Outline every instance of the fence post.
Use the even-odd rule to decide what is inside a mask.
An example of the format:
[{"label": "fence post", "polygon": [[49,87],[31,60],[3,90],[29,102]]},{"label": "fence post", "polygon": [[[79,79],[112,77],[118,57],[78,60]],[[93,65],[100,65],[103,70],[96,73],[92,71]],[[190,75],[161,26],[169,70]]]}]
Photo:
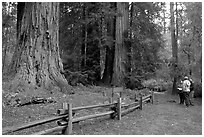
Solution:
[{"label": "fence post", "polygon": [[106,96],[105,92],[106,91],[102,92],[104,97]]},{"label": "fence post", "polygon": [[67,135],[71,135],[72,133],[72,105],[70,102],[68,106],[68,112],[69,110],[68,115],[69,113],[68,118],[68,124],[64,134]]},{"label": "fence post", "polygon": [[151,102],[153,105],[154,95],[154,91],[152,89],[151,94]]},{"label": "fence post", "polygon": [[[62,107],[65,113],[66,110],[68,110],[68,105],[65,101],[62,105]],[[62,134],[66,134],[66,129],[63,129],[62,132]],[[67,121],[67,119],[65,118],[61,120]]]},{"label": "fence post", "polygon": [[137,99],[137,95],[135,93],[135,102],[139,101]]},{"label": "fence post", "polygon": [[142,94],[140,97],[140,108],[142,111]]},{"label": "fence post", "polygon": [[[115,86],[112,87],[112,91],[111,96],[113,102],[114,93],[114,90]],[[111,101],[111,103],[112,103],[112,102]]]},{"label": "fence post", "polygon": [[112,98],[109,98],[109,103],[112,103]]},{"label": "fence post", "polygon": [[117,109],[117,114],[118,120],[121,120],[121,98],[118,98]]},{"label": "fence post", "polygon": [[68,105],[65,101],[62,105],[63,105],[62,108],[63,106],[63,110],[68,110]]}]

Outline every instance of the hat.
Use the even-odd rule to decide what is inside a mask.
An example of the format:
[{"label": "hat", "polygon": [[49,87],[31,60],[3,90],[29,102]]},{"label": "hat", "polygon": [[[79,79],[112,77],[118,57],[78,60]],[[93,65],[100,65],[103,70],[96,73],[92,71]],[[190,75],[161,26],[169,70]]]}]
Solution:
[{"label": "hat", "polygon": [[184,78],[185,80],[189,78],[187,77],[186,75]]}]

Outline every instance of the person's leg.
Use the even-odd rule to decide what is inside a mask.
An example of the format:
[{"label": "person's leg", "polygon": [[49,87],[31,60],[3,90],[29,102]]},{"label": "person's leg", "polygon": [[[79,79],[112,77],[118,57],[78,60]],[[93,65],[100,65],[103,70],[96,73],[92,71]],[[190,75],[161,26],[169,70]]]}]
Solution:
[{"label": "person's leg", "polygon": [[189,101],[190,105],[194,106],[193,101],[193,97],[194,91],[191,91],[189,94]]},{"label": "person's leg", "polygon": [[189,104],[189,93],[185,92],[184,93],[183,92],[184,96],[185,103],[188,108]]},{"label": "person's leg", "polygon": [[182,93],[178,93],[179,95],[180,100],[180,104],[182,104],[182,102],[183,98]]},{"label": "person's leg", "polygon": [[181,92],[180,95],[180,100],[181,98],[180,104],[184,104],[185,97],[183,92]]}]

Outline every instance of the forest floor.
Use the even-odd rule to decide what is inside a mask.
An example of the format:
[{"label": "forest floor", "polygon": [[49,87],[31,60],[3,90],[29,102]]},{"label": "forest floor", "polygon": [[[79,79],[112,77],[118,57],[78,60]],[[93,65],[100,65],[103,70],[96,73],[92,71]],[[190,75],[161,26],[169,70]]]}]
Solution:
[{"label": "forest floor", "polygon": [[[73,134],[78,135],[145,135],[202,135],[202,98],[195,98],[194,101],[195,106],[188,107],[179,104],[179,97],[171,95],[166,92],[156,94],[155,92],[154,104],[148,103],[144,104],[142,111],[138,109],[125,115],[124,115],[120,121],[116,119],[110,119],[109,116],[98,118],[88,120],[77,123],[73,125]],[[3,84],[2,105],[2,128],[21,124],[26,123],[32,121],[41,119],[56,115],[56,111],[62,107],[62,103],[71,101],[73,103],[73,107],[107,103],[110,96],[111,89],[106,87],[94,86],[87,87],[79,86],[74,88],[76,94],[68,95],[64,94],[58,91],[58,89],[51,91],[41,91],[43,90],[32,91],[33,96],[35,95],[52,98],[57,101],[52,103],[38,104],[34,104],[17,107],[13,107],[6,104],[6,98],[3,97],[9,91],[6,91],[6,85]],[[51,123],[42,125],[21,131],[8,134],[32,134],[39,131],[53,127],[57,126],[56,121]],[[132,102],[135,93],[139,91],[127,90],[124,95],[123,102],[128,104],[128,103]],[[83,110],[75,114],[75,116],[82,116],[99,112],[104,111],[101,109],[87,111]],[[143,90],[144,94],[148,92]],[[31,91],[22,91],[25,92],[31,92]],[[53,133],[56,134],[61,134],[59,133]],[[105,97],[103,92],[105,92]]]}]

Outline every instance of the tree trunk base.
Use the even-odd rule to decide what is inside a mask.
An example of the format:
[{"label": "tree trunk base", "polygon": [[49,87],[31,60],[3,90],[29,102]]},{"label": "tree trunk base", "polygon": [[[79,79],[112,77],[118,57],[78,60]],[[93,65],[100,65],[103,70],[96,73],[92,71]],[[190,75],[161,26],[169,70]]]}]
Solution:
[{"label": "tree trunk base", "polygon": [[[27,72],[25,71],[20,71],[14,75],[10,76],[9,81],[10,83],[8,87],[8,90],[12,92],[20,92],[22,91],[34,89],[34,90],[39,89],[37,88],[44,89],[50,91],[54,89],[55,87],[59,87],[61,92],[65,93],[66,94],[73,94],[73,92],[72,88],[67,82],[63,75],[59,72],[56,72],[59,74],[53,73],[49,74],[49,73],[43,77],[38,78],[37,80],[36,76],[37,78],[37,74],[35,75],[27,75]],[[12,78],[10,77],[15,76]],[[42,76],[42,74],[40,75]]]}]

